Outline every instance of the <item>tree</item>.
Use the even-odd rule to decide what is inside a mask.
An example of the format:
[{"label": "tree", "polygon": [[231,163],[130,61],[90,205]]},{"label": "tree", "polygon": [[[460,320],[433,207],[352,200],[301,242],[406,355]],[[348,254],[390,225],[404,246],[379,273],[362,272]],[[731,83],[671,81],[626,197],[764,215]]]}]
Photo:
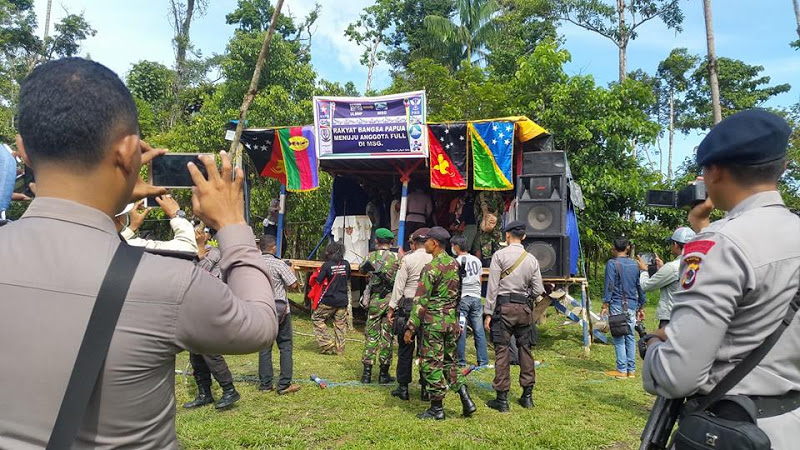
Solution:
[{"label": "tree", "polygon": [[398,71],[404,70],[413,60],[424,58],[430,58],[436,61],[443,61],[442,55],[439,50],[441,46],[440,41],[432,36],[425,26],[421,26],[428,15],[448,17],[455,11],[454,0],[388,0],[377,0],[376,3],[388,3],[396,6],[393,13],[392,32],[386,44],[388,49],[386,57],[387,63]]},{"label": "tree", "polygon": [[392,23],[394,10],[397,5],[392,2],[378,2],[364,9],[357,21],[348,25],[345,34],[350,40],[365,48],[360,61],[362,65],[366,65],[368,69],[365,92],[370,92],[373,71],[377,62],[386,60],[386,51],[377,51],[388,38],[388,31]]},{"label": "tree", "polygon": [[501,9],[494,19],[497,31],[487,42],[487,61],[494,75],[502,77],[512,77],[518,69],[517,61],[521,57],[530,55],[539,43],[548,40],[553,40],[557,39],[556,25],[553,18],[551,0],[505,0],[500,2]]},{"label": "tree", "polygon": [[597,33],[610,40],[619,48],[619,82],[624,81],[627,73],[627,48],[630,41],[635,39],[638,34],[637,29],[650,20],[658,18],[670,29],[674,29],[678,32],[682,31],[682,24],[684,17],[679,5],[679,0],[616,0],[616,5],[612,6],[601,0],[555,0],[555,5],[554,13],[558,19],[566,21],[593,32]]},{"label": "tree", "polygon": [[[770,86],[770,77],[761,75],[764,66],[751,66],[739,60],[721,57],[716,61],[719,69],[720,113],[723,118],[738,111],[762,106],[767,100],[776,95],[789,91],[791,86],[787,84]],[[704,61],[693,73],[691,77],[691,84],[686,96],[687,113],[683,118],[679,118],[678,127],[684,132],[694,129],[709,129],[717,122],[712,112],[711,91],[708,78],[708,61]]]},{"label": "tree", "polygon": [[180,104],[178,100],[179,94],[184,85],[187,57],[187,52],[192,48],[190,42],[190,30],[193,18],[195,14],[204,14],[208,4],[208,0],[187,0],[185,3],[181,0],[170,0],[170,8],[171,16],[170,21],[174,31],[173,46],[175,53],[175,75],[173,80],[172,93],[174,101],[169,120],[169,127],[174,125],[181,111]]},{"label": "tree", "polygon": [[424,25],[433,37],[439,40],[441,44],[440,49],[447,53],[455,49],[458,60],[451,61],[454,68],[464,59],[469,65],[474,63],[472,57],[473,53],[477,54],[479,60],[485,60],[486,54],[483,50],[497,30],[493,15],[499,10],[499,6],[495,0],[456,0],[455,4],[458,15],[458,23],[454,22],[448,17],[436,15],[429,15],[424,18]]},{"label": "tree", "polygon": [[718,65],[715,50],[712,13],[711,4],[711,0],[704,0],[704,14],[707,39],[707,62],[706,66],[708,74],[711,98],[711,102],[713,114],[713,123],[716,124],[722,120],[718,75]]},{"label": "tree", "polygon": [[791,45],[796,48],[800,49],[800,0],[793,0],[793,6],[797,24],[797,28],[798,40],[794,41]]},{"label": "tree", "polygon": [[668,136],[667,181],[672,180],[673,155],[676,115],[681,113],[676,111],[676,104],[680,105],[677,109],[681,110],[684,103],[675,98],[680,94],[684,93],[689,87],[690,80],[687,76],[688,72],[699,62],[699,57],[690,54],[686,48],[679,48],[671,51],[668,57],[659,63],[657,74],[663,87],[662,104],[666,102],[666,123]]}]

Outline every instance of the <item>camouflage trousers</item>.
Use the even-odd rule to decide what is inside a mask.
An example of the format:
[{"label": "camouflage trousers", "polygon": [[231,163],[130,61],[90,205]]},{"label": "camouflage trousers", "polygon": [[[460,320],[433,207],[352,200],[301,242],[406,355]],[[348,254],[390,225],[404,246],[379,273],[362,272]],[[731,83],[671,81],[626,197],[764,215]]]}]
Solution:
[{"label": "camouflage trousers", "polygon": [[465,378],[458,369],[456,352],[458,339],[460,335],[460,330],[455,309],[454,310],[446,314],[440,314],[436,315],[428,314],[422,326],[422,343],[420,347],[421,365],[421,370],[427,384],[427,389],[432,400],[440,400],[444,398],[448,385],[456,392],[465,382]]},{"label": "camouflage trousers", "polygon": [[386,366],[391,365],[392,359],[393,329],[388,320],[389,298],[378,298],[377,295],[371,298],[368,309],[367,321],[365,325],[365,339],[364,354],[362,360],[363,365],[373,365],[376,355],[381,366]]},{"label": "camouflage trousers", "polygon": [[[311,316],[314,333],[317,342],[323,354],[340,354],[344,352],[347,323],[347,308],[343,307],[339,308],[333,307],[320,303]],[[332,319],[332,323],[334,330],[334,338],[332,339],[328,333],[328,328],[325,321]]]},{"label": "camouflage trousers", "polygon": [[480,260],[490,260],[493,254],[500,248],[499,244],[502,239],[501,231],[499,226],[496,226],[493,231],[488,233],[479,229],[473,244],[473,254],[480,254]]}]

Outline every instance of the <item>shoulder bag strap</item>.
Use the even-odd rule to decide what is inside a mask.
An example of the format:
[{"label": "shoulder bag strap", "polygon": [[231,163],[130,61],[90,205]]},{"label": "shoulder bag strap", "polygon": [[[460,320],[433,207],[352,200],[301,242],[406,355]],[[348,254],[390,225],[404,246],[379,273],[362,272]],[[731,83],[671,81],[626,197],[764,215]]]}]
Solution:
[{"label": "shoulder bag strap", "polygon": [[523,250],[520,256],[511,267],[502,271],[500,278],[501,280],[508,276],[516,270],[528,256],[528,252]]},{"label": "shoulder bag strap", "polygon": [[615,262],[617,269],[617,276],[619,280],[620,287],[622,295],[622,300],[623,314],[627,314],[628,310],[627,299],[624,287],[622,280],[622,267],[618,259],[615,258]]},{"label": "shoulder bag strap", "polygon": [[134,247],[123,242],[118,246],[103,280],[90,316],[58,414],[46,448],[50,450],[71,448],[84,417],[90,398],[104,364],[116,325],[131,282],[144,251],[144,247]]},{"label": "shoulder bag strap", "polygon": [[735,386],[760,363],[773,347],[790,324],[800,308],[800,287],[790,303],[788,311],[781,321],[777,329],[765,339],[766,340],[733,368],[713,389],[703,400],[698,407],[699,411],[705,410],[712,404],[720,399],[731,389]]}]

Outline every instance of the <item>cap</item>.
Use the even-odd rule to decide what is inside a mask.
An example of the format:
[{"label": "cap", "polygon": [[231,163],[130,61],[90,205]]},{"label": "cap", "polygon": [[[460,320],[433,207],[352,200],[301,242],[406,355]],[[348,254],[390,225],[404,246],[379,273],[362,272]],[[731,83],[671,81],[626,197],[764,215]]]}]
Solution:
[{"label": "cap", "polygon": [[134,208],[135,204],[134,203],[130,203],[126,205],[126,206],[122,211],[115,215],[118,217],[128,213]]},{"label": "cap", "polygon": [[385,228],[380,228],[376,229],[375,234],[376,238],[383,239],[392,239],[394,238],[394,234],[389,230]]},{"label": "cap", "polygon": [[435,226],[429,230],[427,234],[427,238],[431,239],[431,238],[441,242],[447,241],[451,236],[448,231],[443,228],[439,226]]},{"label": "cap", "polygon": [[746,165],[757,165],[777,160],[786,155],[789,137],[791,133],[791,129],[785,120],[779,116],[763,110],[752,109],[739,112],[730,116],[717,124],[706,136],[699,145],[696,156],[696,163],[701,166],[706,166],[712,163],[730,162]]},{"label": "cap", "polygon": [[514,220],[506,224],[504,228],[503,227],[503,232],[507,232],[517,230],[525,231],[526,226],[524,222],[518,220]]},{"label": "cap", "polygon": [[696,236],[695,232],[691,228],[685,227],[681,227],[676,229],[673,233],[669,239],[669,241],[673,241],[681,244],[685,244],[687,243]]},{"label": "cap", "polygon": [[426,238],[428,233],[430,230],[430,228],[424,227],[422,227],[413,232],[408,240],[424,239]]}]

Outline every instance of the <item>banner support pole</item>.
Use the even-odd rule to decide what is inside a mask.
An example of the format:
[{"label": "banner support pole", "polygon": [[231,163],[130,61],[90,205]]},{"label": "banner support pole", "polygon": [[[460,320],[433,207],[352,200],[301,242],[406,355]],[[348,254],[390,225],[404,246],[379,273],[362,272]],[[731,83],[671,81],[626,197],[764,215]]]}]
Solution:
[{"label": "banner support pole", "polygon": [[285,206],[287,193],[285,184],[281,184],[279,203],[279,211],[277,227],[277,230],[276,243],[277,241],[276,256],[281,259],[282,251],[283,237],[285,214]]},{"label": "banner support pole", "polygon": [[399,249],[403,249],[405,242],[405,226],[407,210],[407,203],[408,189],[409,179],[406,177],[402,177],[402,183],[401,203],[400,207],[397,242]]}]

